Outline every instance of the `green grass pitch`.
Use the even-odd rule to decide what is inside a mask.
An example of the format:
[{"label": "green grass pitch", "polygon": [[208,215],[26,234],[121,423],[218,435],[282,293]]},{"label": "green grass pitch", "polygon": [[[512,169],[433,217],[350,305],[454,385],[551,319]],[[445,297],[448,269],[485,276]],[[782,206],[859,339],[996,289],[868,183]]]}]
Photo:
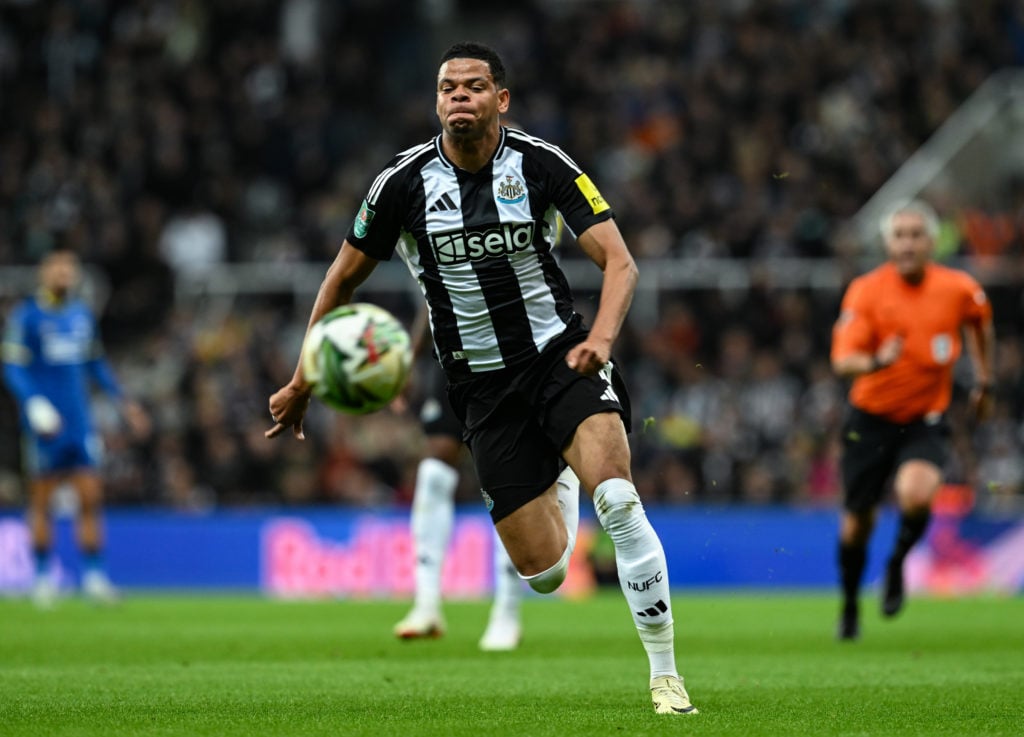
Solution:
[{"label": "green grass pitch", "polygon": [[881,620],[875,599],[865,595],[861,641],[841,644],[833,639],[836,602],[833,595],[766,593],[678,593],[674,598],[678,661],[700,716],[658,717],[650,708],[645,657],[620,593],[605,592],[583,602],[531,597],[524,603],[525,640],[514,653],[482,653],[475,647],[487,617],[487,602],[447,603],[448,635],[436,641],[398,642],[389,631],[406,610],[406,602],[281,602],[241,596],[129,596],[118,607],[102,609],[71,599],[44,613],[22,600],[0,600],[0,735],[202,735],[491,736],[772,735],[1021,735],[1024,731],[1024,598],[914,599],[896,621]]}]

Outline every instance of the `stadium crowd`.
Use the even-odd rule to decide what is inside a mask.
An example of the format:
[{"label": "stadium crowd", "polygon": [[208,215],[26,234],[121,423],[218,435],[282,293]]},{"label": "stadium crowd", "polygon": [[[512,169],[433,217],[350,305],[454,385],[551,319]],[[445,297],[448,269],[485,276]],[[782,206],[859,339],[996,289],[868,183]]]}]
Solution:
[{"label": "stadium crowd", "polygon": [[[267,394],[289,376],[308,305],[289,295],[239,297],[227,306],[180,299],[182,283],[220,263],[327,263],[341,242],[368,182],[390,153],[434,135],[437,121],[422,115],[437,51],[455,36],[496,36],[510,70],[514,120],[527,131],[570,146],[617,212],[618,223],[644,270],[644,260],[796,257],[837,260],[851,275],[868,244],[856,242],[848,219],[993,71],[1024,62],[1024,14],[1014,2],[933,0],[798,2],[525,2],[484,13],[466,1],[142,0],[19,1],[0,5],[0,264],[31,264],[57,244],[72,245],[110,284],[101,322],[111,359],[129,392],[144,401],[155,419],[150,434],[131,437],[108,412],[104,426],[109,500],[115,504],[167,504],[183,510],[254,503],[379,505],[407,501],[423,438],[412,415],[387,412],[355,419],[313,408],[306,443],[265,441]],[[637,489],[650,502],[837,503],[837,436],[845,388],[828,369],[828,347],[842,289],[781,289],[756,277],[751,288],[664,291],[656,322],[631,319],[617,351],[633,387]],[[998,333],[997,416],[978,430],[957,422],[957,465],[950,476],[992,496],[1024,495],[1024,273],[1014,283],[991,287]],[[1000,202],[943,203],[947,226],[941,257],[966,260],[997,255],[1019,263],[1024,255],[1024,189],[1009,183]],[[18,503],[16,417],[6,396],[0,406],[0,503]],[[399,299],[388,306],[410,322],[415,305]],[[476,501],[470,473],[459,498]]]}]

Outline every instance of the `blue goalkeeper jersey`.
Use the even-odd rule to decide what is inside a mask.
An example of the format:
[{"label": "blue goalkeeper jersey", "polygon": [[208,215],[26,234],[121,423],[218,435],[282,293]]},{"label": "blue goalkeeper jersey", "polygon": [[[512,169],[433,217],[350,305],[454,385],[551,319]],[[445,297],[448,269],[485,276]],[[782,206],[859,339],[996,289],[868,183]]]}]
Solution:
[{"label": "blue goalkeeper jersey", "polygon": [[104,358],[97,325],[92,312],[81,300],[73,298],[58,302],[41,293],[25,299],[16,306],[9,316],[5,327],[2,350],[4,380],[20,405],[23,426],[28,429],[24,408],[29,396],[41,395],[49,399],[61,416],[63,435],[86,437],[93,431],[90,404],[93,381],[112,397],[121,397],[121,390],[108,363]]}]

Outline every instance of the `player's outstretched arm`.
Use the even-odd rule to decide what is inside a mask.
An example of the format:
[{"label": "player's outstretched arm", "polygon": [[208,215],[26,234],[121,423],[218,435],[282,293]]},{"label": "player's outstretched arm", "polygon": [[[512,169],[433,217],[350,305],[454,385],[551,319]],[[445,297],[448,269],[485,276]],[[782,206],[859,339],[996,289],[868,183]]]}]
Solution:
[{"label": "player's outstretched arm", "polygon": [[[879,343],[876,337],[873,324],[868,317],[873,297],[862,279],[855,279],[843,297],[839,316],[834,325],[830,355],[831,368],[836,375],[844,379],[852,379],[884,369],[894,363],[902,354],[904,339],[900,334],[882,335]],[[873,350],[867,346],[876,346]]]},{"label": "player's outstretched arm", "polygon": [[840,358],[832,358],[832,367],[835,374],[843,378],[854,378],[886,368],[896,361],[902,353],[904,342],[903,336],[898,335],[892,335],[883,340],[877,352],[857,351],[847,354]]},{"label": "player's outstretched arm", "polygon": [[[336,307],[351,302],[355,289],[372,273],[378,262],[353,246],[346,240],[328,270],[319,288],[307,325],[307,332],[322,317]],[[265,438],[275,438],[291,426],[295,438],[304,439],[302,422],[310,401],[311,388],[303,376],[301,355],[291,380],[270,397],[269,407],[274,426],[265,432]]]},{"label": "player's outstretched arm", "polygon": [[607,220],[590,227],[578,237],[579,246],[604,273],[599,307],[587,339],[569,351],[565,359],[570,367],[582,374],[595,374],[609,361],[613,343],[617,338],[631,303],[638,279],[637,267],[614,220]]},{"label": "player's outstretched arm", "polygon": [[102,350],[98,342],[94,347],[94,354],[87,364],[87,369],[94,380],[116,404],[118,411],[123,422],[132,436],[137,439],[147,437],[152,429],[152,423],[148,413],[140,403],[133,399],[126,397],[113,369]]},{"label": "player's outstretched arm", "polygon": [[140,402],[132,399],[124,399],[120,407],[122,417],[129,431],[134,438],[143,438],[149,435],[152,429],[152,421],[149,414]]}]

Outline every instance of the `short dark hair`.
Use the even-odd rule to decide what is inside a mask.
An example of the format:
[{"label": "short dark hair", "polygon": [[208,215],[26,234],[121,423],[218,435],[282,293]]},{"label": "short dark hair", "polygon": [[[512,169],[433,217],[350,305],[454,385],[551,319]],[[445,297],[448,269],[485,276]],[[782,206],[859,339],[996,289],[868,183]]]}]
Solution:
[{"label": "short dark hair", "polygon": [[458,58],[467,58],[480,60],[485,62],[489,65],[490,71],[496,85],[500,89],[505,86],[506,74],[504,65],[499,55],[491,48],[483,44],[475,42],[464,41],[453,44],[445,51],[440,60],[439,66],[451,59]]}]

